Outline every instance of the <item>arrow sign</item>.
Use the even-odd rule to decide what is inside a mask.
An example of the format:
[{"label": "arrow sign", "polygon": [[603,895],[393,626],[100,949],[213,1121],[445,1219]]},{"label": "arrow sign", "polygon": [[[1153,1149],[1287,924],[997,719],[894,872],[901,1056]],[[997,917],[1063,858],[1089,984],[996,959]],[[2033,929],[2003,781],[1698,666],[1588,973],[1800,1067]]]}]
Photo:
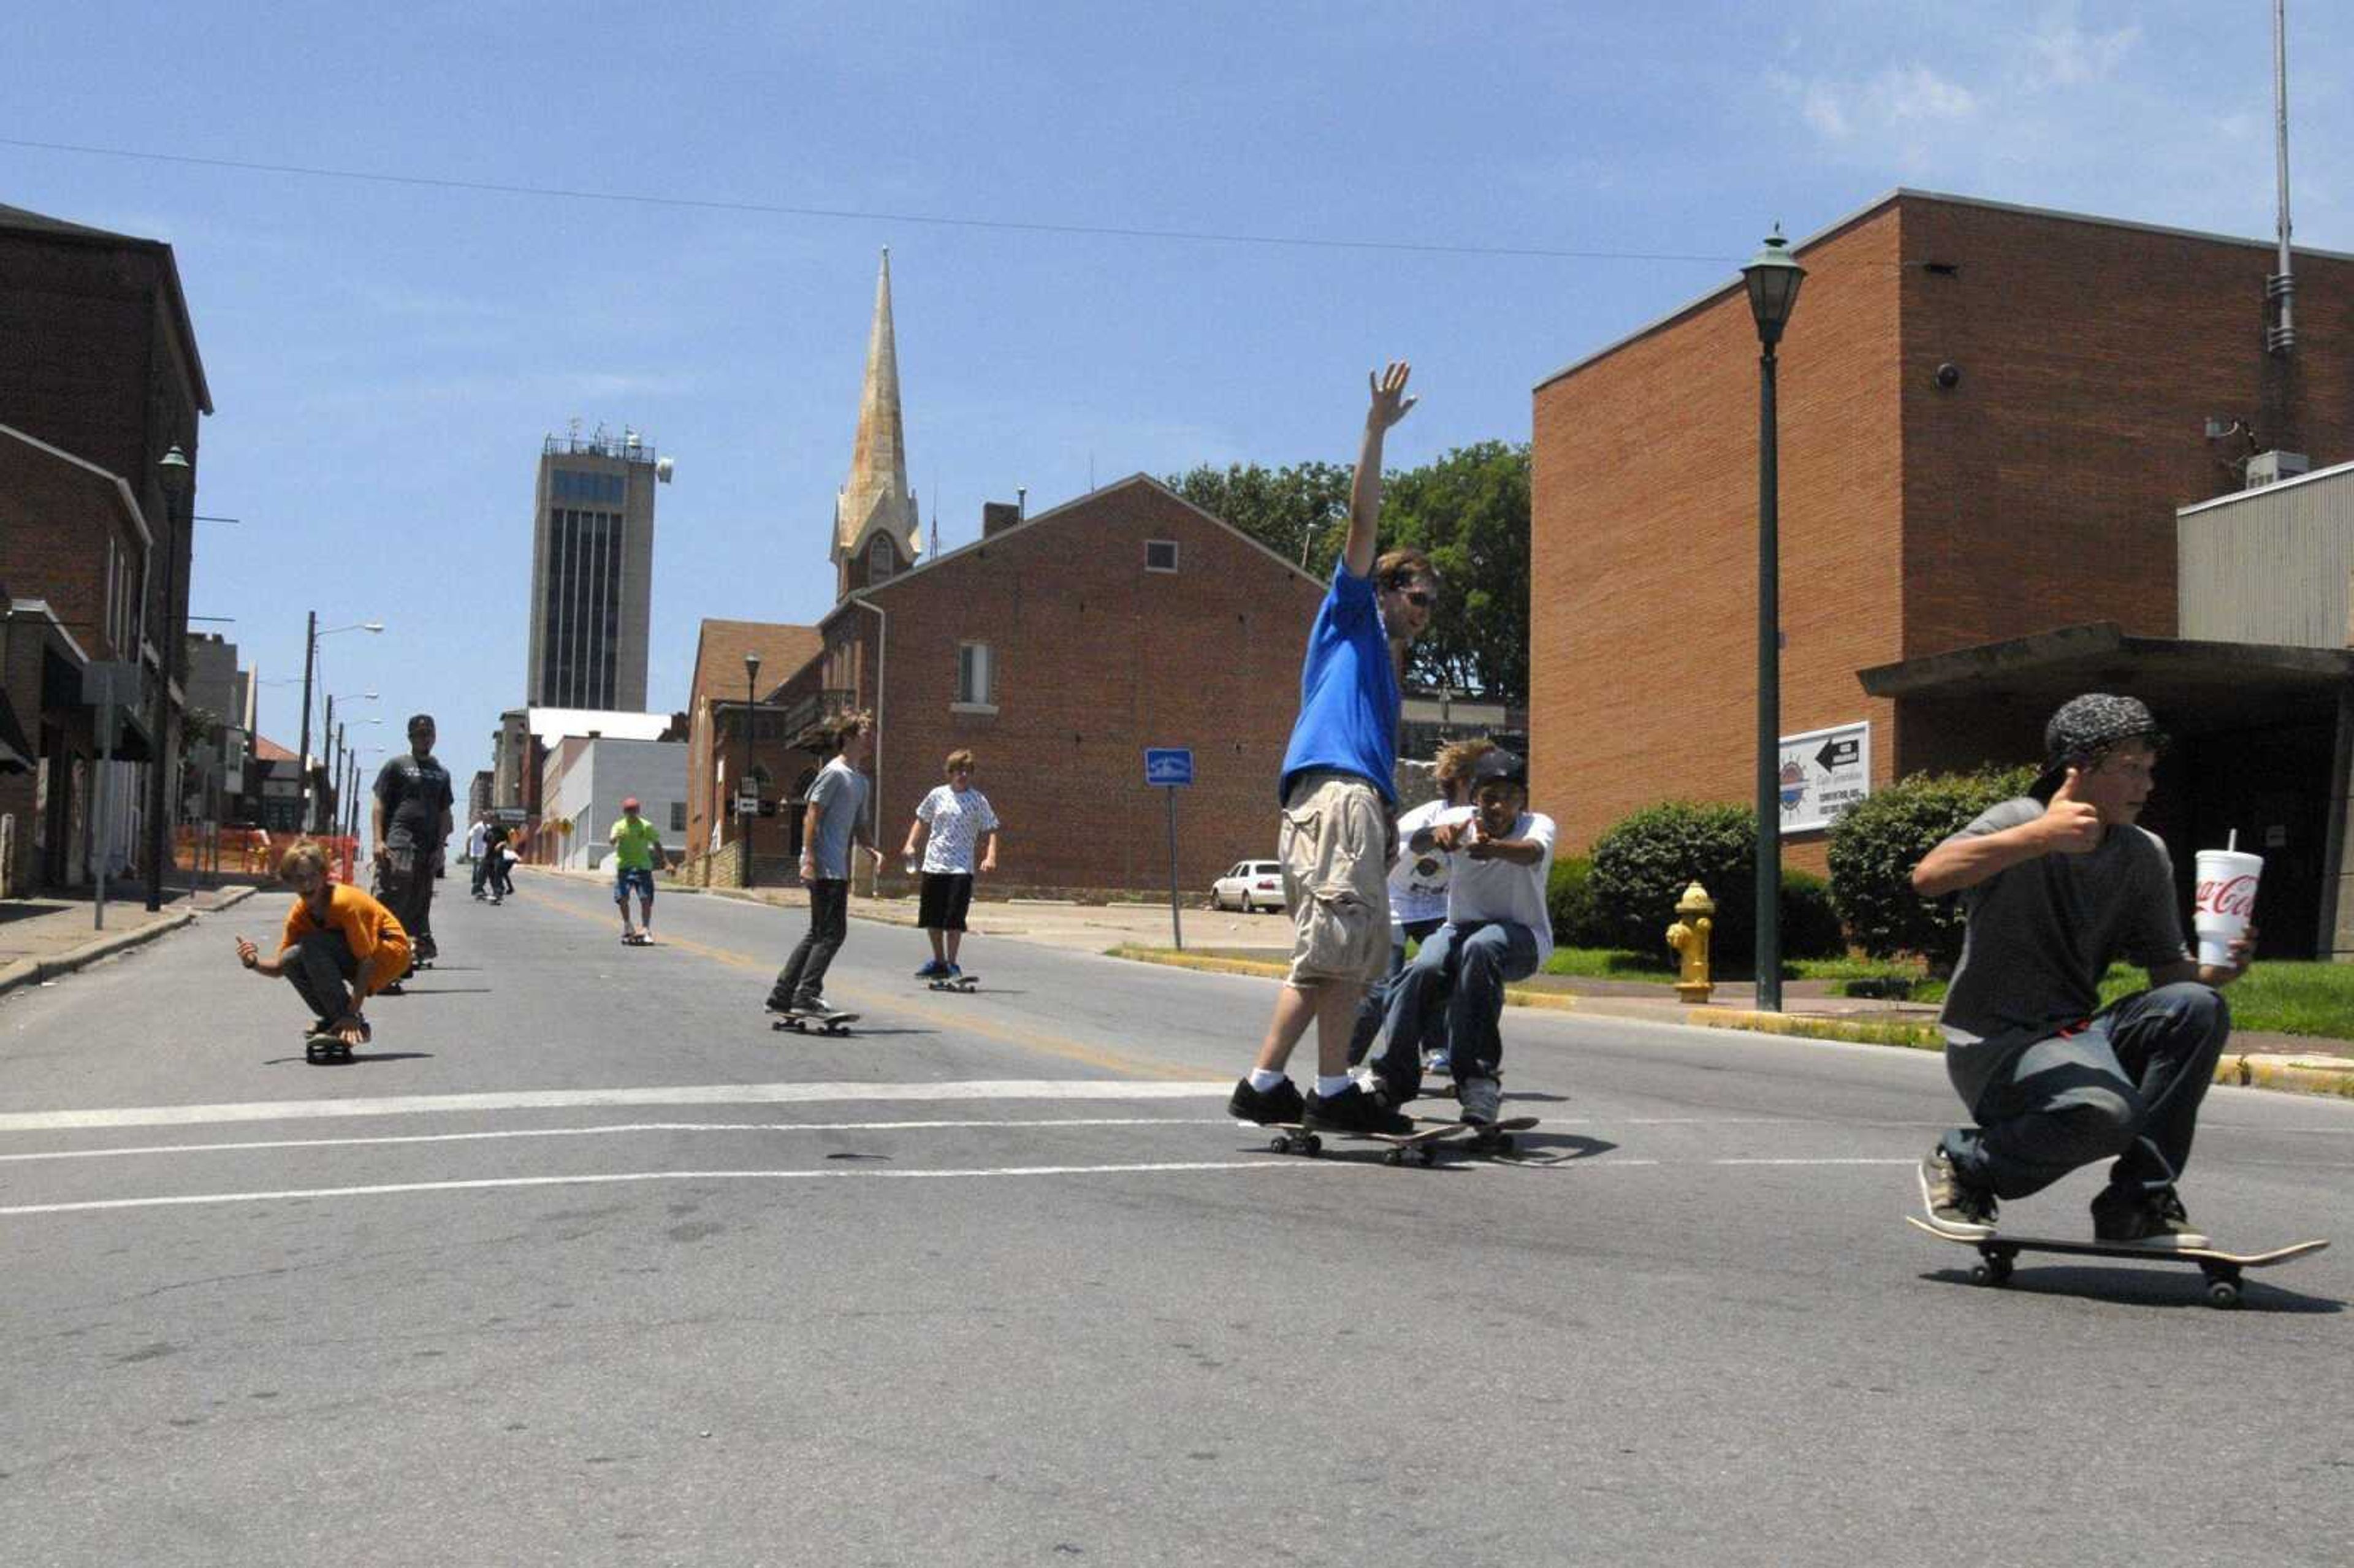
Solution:
[{"label": "arrow sign", "polygon": [[1828,772],[1835,771],[1841,767],[1853,765],[1859,760],[1861,753],[1861,740],[1855,736],[1849,736],[1831,738],[1815,754],[1814,760],[1818,767]]}]

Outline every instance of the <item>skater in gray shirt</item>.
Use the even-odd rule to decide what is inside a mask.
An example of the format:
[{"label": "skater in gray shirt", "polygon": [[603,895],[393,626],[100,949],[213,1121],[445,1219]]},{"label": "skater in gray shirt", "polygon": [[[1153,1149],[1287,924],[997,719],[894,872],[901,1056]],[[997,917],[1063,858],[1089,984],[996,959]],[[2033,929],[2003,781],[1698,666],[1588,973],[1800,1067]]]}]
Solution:
[{"label": "skater in gray shirt", "polygon": [[[2164,739],[2147,708],[2132,697],[2090,694],[2063,704],[2046,726],[2046,768],[2030,795],[1993,806],[1921,860],[1911,881],[1925,898],[1961,892],[1967,915],[1964,947],[1940,1017],[1949,1075],[1978,1124],[1949,1130],[1922,1162],[1919,1183],[1931,1224],[1948,1234],[1967,1238],[1993,1234],[1997,1201],[2029,1196],[2085,1164],[2114,1156],[2108,1184],[2091,1204],[2097,1240],[2164,1249],[2203,1245],[2175,1189],[2190,1156],[2197,1114],[2229,1033],[2229,1008],[2218,991],[2246,971],[2257,933],[2232,944],[2227,966],[2196,964],[2184,944],[2168,853],[2158,836],[2137,826]],[[2120,957],[2147,969],[2151,987],[2102,1008],[2097,996],[2102,975]]]}]

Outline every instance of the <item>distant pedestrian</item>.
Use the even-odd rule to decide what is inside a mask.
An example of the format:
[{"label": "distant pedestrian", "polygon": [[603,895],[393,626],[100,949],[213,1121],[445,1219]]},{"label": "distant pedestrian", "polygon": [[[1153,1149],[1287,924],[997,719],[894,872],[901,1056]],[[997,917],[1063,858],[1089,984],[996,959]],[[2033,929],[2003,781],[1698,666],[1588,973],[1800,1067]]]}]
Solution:
[{"label": "distant pedestrian", "polygon": [[313,1012],[313,1038],[330,1038],[347,1048],[366,1042],[373,1033],[361,1010],[366,998],[394,983],[408,969],[410,941],[396,917],[386,906],[355,886],[330,881],[325,849],[307,837],[291,846],[280,861],[279,874],[297,895],[286,919],[280,950],[274,957],[262,957],[256,945],[241,934],[235,938],[238,957],[246,969],[288,980]]},{"label": "distant pedestrian", "polygon": [[[667,859],[657,830],[642,815],[640,800],[634,795],[622,800],[622,815],[608,832],[615,865],[614,900],[620,916],[624,942],[652,941],[652,916],[655,895],[654,872],[658,867],[667,869]],[[631,923],[628,901],[633,888],[638,894],[642,934]]]},{"label": "distant pedestrian", "polygon": [[951,751],[945,760],[946,783],[934,788],[918,805],[902,853],[911,866],[922,852],[919,923],[931,945],[932,958],[915,973],[918,979],[958,979],[962,973],[958,960],[977,874],[993,873],[1000,823],[986,796],[972,786],[976,758],[969,748]]},{"label": "distant pedestrian", "polygon": [[486,875],[489,824],[484,819],[477,819],[468,828],[466,842],[466,856],[471,868],[471,895],[477,900],[483,899]]},{"label": "distant pedestrian", "polygon": [[380,894],[413,942],[412,962],[429,963],[439,956],[429,918],[436,872],[452,829],[452,792],[450,774],[431,753],[437,732],[431,715],[417,714],[409,719],[407,730],[410,751],[387,759],[376,779],[372,816]]},{"label": "distant pedestrian", "polygon": [[488,865],[486,879],[490,894],[489,902],[496,906],[514,892],[511,873],[512,867],[518,855],[514,831],[506,824],[493,821],[490,826],[486,837],[486,852]]},{"label": "distant pedestrian", "polygon": [[[1380,1105],[1349,1076],[1348,1051],[1354,1021],[1368,988],[1380,983],[1388,948],[1387,872],[1394,848],[1394,776],[1405,650],[1428,625],[1438,583],[1425,555],[1405,548],[1376,556],[1384,437],[1415,405],[1405,392],[1410,367],[1394,362],[1374,379],[1352,486],[1348,532],[1327,593],[1310,631],[1301,676],[1301,703],[1283,763],[1279,844],[1287,900],[1296,926],[1290,966],[1251,1073],[1235,1086],[1228,1108],[1237,1118],[1261,1123],[1308,1120],[1342,1131],[1404,1131],[1413,1125],[1407,1116]],[[1318,1086],[1304,1099],[1285,1073],[1292,1050],[1312,1022],[1318,1035]]]},{"label": "distant pedestrian", "polygon": [[864,811],[871,785],[862,770],[872,749],[873,717],[863,712],[840,719],[827,739],[837,752],[811,782],[807,799],[799,871],[809,899],[811,927],[777,977],[767,1002],[770,1012],[829,1014],[837,1011],[822,993],[825,973],[846,937],[851,857],[854,847],[863,850],[879,868],[882,856],[874,844]]}]

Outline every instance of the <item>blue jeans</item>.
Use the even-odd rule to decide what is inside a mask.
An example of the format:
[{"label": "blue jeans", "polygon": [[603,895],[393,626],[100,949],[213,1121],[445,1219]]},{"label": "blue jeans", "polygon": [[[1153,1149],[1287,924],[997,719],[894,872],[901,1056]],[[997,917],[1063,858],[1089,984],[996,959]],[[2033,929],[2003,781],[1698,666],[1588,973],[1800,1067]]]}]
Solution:
[{"label": "blue jeans", "polygon": [[[1423,942],[1445,923],[1439,918],[1408,921],[1394,929],[1386,981],[1369,987],[1354,1023],[1347,1058],[1352,1067],[1361,1063],[1380,1033],[1395,995],[1398,980],[1405,965],[1405,940]],[[1436,1049],[1445,1048],[1443,1037]]]},{"label": "blue jeans", "polygon": [[1512,922],[1477,921],[1445,925],[1424,941],[1416,960],[1394,981],[1383,1066],[1384,1075],[1412,1062],[1417,1077],[1419,1056],[1426,1043],[1448,1049],[1456,1079],[1497,1075],[1502,1048],[1499,1026],[1506,983],[1533,974],[1538,962],[1535,940],[1529,928]]},{"label": "blue jeans", "polygon": [[2020,1054],[2007,1073],[1988,1087],[1974,1112],[1979,1126],[1949,1130],[1942,1143],[1961,1179],[2004,1200],[2028,1196],[2094,1160],[2115,1157],[2109,1185],[2123,1192],[2161,1190],[2173,1184],[2188,1161],[2199,1109],[2230,1032],[2229,1006],[2214,989],[2186,981],[2122,998],[2073,1032],[2035,1042]]},{"label": "blue jeans", "polygon": [[632,887],[637,890],[642,907],[650,909],[654,895],[653,873],[650,867],[617,868],[613,896],[617,905],[625,906]]}]

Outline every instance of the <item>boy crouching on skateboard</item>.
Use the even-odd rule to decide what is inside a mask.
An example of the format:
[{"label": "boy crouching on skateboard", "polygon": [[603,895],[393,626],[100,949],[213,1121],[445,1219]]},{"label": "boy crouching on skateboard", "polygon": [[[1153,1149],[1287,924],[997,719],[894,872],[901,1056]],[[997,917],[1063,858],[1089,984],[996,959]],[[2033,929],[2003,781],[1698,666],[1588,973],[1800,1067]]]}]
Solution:
[{"label": "boy crouching on skateboard", "polygon": [[1498,1119],[1501,1043],[1500,1024],[1507,983],[1534,974],[1553,950],[1546,889],[1555,844],[1555,825],[1548,816],[1527,810],[1526,763],[1512,753],[1490,749],[1471,766],[1473,816],[1420,827],[1408,839],[1409,853],[1440,852],[1453,859],[1445,924],[1425,939],[1416,959],[1397,978],[1389,1013],[1387,1046],[1369,1075],[1377,1097],[1385,1106],[1399,1107],[1419,1095],[1423,1047],[1431,1043],[1448,1047],[1463,1121],[1483,1126]]},{"label": "boy crouching on skateboard", "polygon": [[[2115,1156],[2108,1184],[2091,1203],[2097,1241],[2164,1249],[2204,1246],[2175,1190],[2190,1150],[2198,1111],[2229,1033],[2229,1008],[2217,991],[2246,971],[2257,933],[2252,927],[2221,966],[2196,964],[2183,944],[2169,855],[2160,839],[2137,825],[2164,739],[2147,708],[2135,698],[2095,694],[2074,697],[2056,711],[2046,726],[2046,769],[2029,796],[1997,804],[1930,852],[1912,874],[1914,888],[1927,898],[1961,891],[1967,913],[1964,947],[1940,1017],[1949,1075],[1978,1124],[1949,1130],[1922,1161],[1918,1178],[1931,1225],[1965,1240],[1993,1234],[1998,1201],[2029,1196],[2086,1163]],[[2147,968],[2152,987],[2102,1008],[2097,987],[2112,960],[2121,957]]]},{"label": "boy crouching on skateboard", "polygon": [[357,887],[330,881],[323,846],[306,838],[291,846],[280,862],[279,876],[295,890],[296,899],[287,916],[281,949],[275,957],[263,958],[255,944],[240,934],[236,940],[237,956],[246,969],[288,980],[315,1014],[313,1036],[330,1038],[347,1050],[369,1039],[372,1031],[361,1012],[362,1001],[407,972],[411,954],[408,937],[388,908]]}]

